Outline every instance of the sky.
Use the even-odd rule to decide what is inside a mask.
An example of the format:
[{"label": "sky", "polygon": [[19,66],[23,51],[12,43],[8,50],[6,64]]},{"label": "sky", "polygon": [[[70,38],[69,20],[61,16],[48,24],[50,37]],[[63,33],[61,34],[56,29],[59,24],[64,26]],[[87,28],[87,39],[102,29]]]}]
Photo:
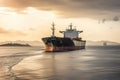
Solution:
[{"label": "sky", "polygon": [[51,25],[54,21],[56,30],[55,33],[56,36],[62,36],[60,37],[64,36],[58,32],[61,30],[65,30],[69,25],[71,23],[79,30],[83,30],[83,34],[82,32],[79,36],[83,38],[85,40],[99,41],[103,40],[107,41],[120,42],[120,35],[119,37],[120,31],[120,13],[120,1],[118,0],[0,0],[0,42],[3,41],[9,41],[22,40],[33,41],[35,40],[40,41],[42,37],[51,36]]}]

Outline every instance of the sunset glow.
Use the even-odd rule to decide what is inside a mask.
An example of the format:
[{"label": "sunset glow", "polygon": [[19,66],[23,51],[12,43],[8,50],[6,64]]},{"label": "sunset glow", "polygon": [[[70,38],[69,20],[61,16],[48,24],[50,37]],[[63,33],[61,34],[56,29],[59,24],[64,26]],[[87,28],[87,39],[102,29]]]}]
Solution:
[{"label": "sunset glow", "polygon": [[[119,24],[120,26],[119,18],[117,22],[113,20],[114,16],[119,16],[116,9],[115,8],[113,13],[112,9],[110,14],[110,10],[108,15],[107,10],[104,10],[101,12],[94,8],[94,9],[86,5],[87,3],[81,1],[80,3],[84,8],[85,9],[81,8],[79,9],[80,6],[78,5],[79,3],[74,2],[70,2],[64,1],[64,3],[69,3],[65,5],[64,5],[62,1],[55,1],[57,5],[54,4],[50,2],[37,0],[36,1],[32,0],[28,1],[29,2],[24,2],[24,0],[7,0],[6,2],[1,0],[0,5],[0,41],[13,40],[39,40],[44,36],[51,36],[51,30],[50,30],[52,22],[55,22],[56,28],[56,36],[61,36],[63,35],[58,32],[61,30],[63,30],[67,28],[70,23],[74,23],[72,24],[75,25],[77,29],[82,30],[85,32],[79,35],[85,39],[88,40],[99,41],[104,40],[108,40],[118,42],[120,42],[120,37],[116,36],[116,35],[120,34],[120,29]],[[68,8],[66,5],[71,6],[69,7],[74,6],[73,9]],[[14,34],[14,38],[9,37],[12,36],[13,36]],[[102,10],[101,6],[100,9]],[[4,37],[4,38],[1,37],[5,36]]]}]

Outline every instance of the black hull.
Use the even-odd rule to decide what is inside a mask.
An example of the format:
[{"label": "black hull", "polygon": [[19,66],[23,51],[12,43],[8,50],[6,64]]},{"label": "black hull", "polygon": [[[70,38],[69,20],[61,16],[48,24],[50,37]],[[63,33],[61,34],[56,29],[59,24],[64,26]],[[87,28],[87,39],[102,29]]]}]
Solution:
[{"label": "black hull", "polygon": [[77,39],[63,38],[59,37],[45,37],[47,38],[42,38],[43,43],[44,41],[45,47],[46,52],[47,51],[54,52],[61,51],[65,51],[76,50],[85,49],[85,45],[86,41],[81,40]]}]

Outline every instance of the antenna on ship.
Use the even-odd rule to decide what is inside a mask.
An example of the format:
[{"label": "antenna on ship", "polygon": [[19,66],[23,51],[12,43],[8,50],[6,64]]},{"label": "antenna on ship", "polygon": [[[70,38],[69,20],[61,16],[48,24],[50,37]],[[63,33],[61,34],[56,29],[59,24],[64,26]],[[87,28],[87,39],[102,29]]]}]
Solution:
[{"label": "antenna on ship", "polygon": [[52,37],[56,36],[55,35],[55,25],[53,21],[52,25],[52,29],[51,27],[52,33]]}]

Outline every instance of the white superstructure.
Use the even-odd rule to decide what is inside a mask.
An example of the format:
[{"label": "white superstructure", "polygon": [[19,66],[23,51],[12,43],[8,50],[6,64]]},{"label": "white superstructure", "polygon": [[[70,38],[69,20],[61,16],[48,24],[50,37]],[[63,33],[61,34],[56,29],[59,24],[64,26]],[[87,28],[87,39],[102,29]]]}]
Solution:
[{"label": "white superstructure", "polygon": [[79,37],[79,33],[84,32],[82,31],[77,31],[77,30],[72,28],[73,26],[74,25],[70,24],[68,29],[65,30],[67,31],[61,31],[59,32],[64,34],[64,37],[71,38],[78,38]]}]

